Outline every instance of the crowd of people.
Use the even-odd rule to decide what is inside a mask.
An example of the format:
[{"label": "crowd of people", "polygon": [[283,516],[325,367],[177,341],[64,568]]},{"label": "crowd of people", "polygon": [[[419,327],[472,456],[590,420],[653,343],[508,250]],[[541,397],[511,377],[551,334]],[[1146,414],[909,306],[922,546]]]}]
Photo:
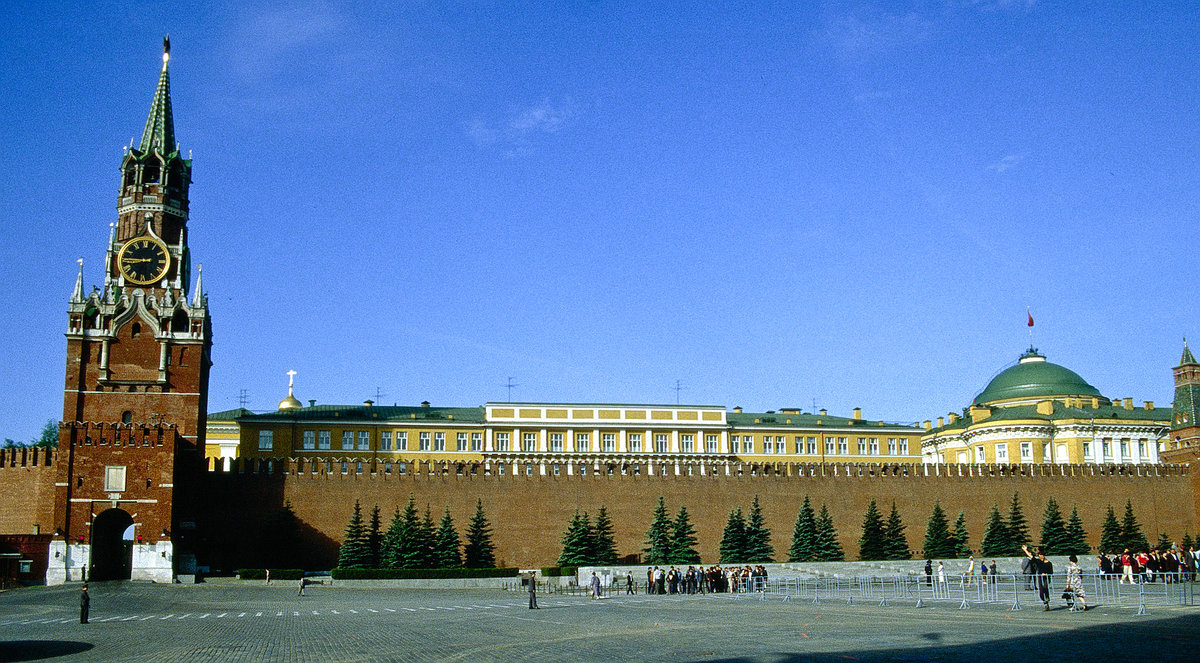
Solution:
[{"label": "crowd of people", "polygon": [[1120,583],[1156,582],[1161,581],[1168,583],[1187,581],[1195,581],[1198,567],[1200,567],[1200,553],[1193,546],[1185,551],[1172,548],[1164,552],[1157,550],[1134,552],[1127,548],[1120,554],[1109,555],[1105,552],[1097,556],[1097,572],[1103,575],[1120,575]]},{"label": "crowd of people", "polygon": [[[762,565],[750,566],[736,566],[723,568],[718,565],[707,567],[688,566],[686,570],[674,566],[664,567],[654,566],[646,568],[646,591],[650,594],[701,594],[731,592],[761,591],[766,583],[767,571]],[[636,594],[638,584],[630,570],[625,580],[627,594]]]}]

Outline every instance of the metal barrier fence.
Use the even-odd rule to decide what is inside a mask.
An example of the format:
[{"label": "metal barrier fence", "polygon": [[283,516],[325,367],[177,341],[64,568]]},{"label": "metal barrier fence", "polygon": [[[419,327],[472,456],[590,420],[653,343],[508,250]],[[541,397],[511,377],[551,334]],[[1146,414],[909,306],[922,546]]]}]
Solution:
[{"label": "metal barrier fence", "polygon": [[[804,600],[814,603],[837,601],[848,603],[872,603],[877,605],[908,604],[921,607],[931,602],[956,603],[959,609],[968,609],[975,603],[1002,604],[1014,610],[1041,605],[1035,577],[1020,575],[1000,575],[978,576],[946,575],[944,579],[897,575],[881,576],[822,578],[767,578],[763,590],[750,594],[735,594],[734,598],[744,599],[756,595],[761,601],[774,596],[785,601]],[[1122,583],[1119,575],[1084,574],[1081,579],[1084,592],[1083,601],[1065,593],[1066,574],[1056,574],[1049,577],[1050,606],[1057,607],[1065,605],[1072,610],[1101,605],[1137,607],[1138,614],[1146,614],[1148,606],[1196,606],[1195,583],[1162,577],[1155,582]]]}]

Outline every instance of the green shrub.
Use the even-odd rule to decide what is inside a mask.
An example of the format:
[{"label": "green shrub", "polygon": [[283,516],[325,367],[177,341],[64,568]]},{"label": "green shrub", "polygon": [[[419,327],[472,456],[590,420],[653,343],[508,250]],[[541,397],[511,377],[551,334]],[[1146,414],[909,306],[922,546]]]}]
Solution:
[{"label": "green shrub", "polygon": [[543,567],[540,574],[544,577],[551,577],[572,576],[576,575],[578,567],[572,566],[554,566],[550,567]]},{"label": "green shrub", "polygon": [[[272,580],[297,580],[304,575],[304,569],[270,569]],[[242,580],[265,580],[267,569],[255,568],[245,568],[237,570],[237,573]]]},{"label": "green shrub", "polygon": [[517,577],[519,570],[515,568],[490,568],[474,569],[458,568],[436,569],[378,569],[336,568],[331,571],[331,576],[335,579],[438,579],[471,578]]}]

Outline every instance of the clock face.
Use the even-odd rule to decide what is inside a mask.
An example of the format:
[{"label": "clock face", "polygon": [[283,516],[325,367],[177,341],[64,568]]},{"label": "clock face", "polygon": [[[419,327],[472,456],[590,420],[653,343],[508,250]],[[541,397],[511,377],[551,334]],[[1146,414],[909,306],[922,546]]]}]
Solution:
[{"label": "clock face", "polygon": [[139,285],[149,285],[159,280],[165,275],[170,263],[170,256],[165,245],[154,237],[144,236],[129,240],[121,247],[117,259],[120,272],[128,282]]}]

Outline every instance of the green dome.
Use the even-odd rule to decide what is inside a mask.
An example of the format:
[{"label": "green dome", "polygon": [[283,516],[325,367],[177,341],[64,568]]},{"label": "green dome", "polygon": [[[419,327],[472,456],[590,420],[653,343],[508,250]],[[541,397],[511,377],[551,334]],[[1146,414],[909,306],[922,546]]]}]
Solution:
[{"label": "green dome", "polygon": [[1031,348],[1022,355],[1017,365],[1007,368],[990,381],[984,390],[976,396],[972,405],[980,405],[995,401],[1019,398],[1029,398],[1059,396],[1090,396],[1102,397],[1101,393],[1076,373],[1060,365],[1048,362],[1035,349]]}]

